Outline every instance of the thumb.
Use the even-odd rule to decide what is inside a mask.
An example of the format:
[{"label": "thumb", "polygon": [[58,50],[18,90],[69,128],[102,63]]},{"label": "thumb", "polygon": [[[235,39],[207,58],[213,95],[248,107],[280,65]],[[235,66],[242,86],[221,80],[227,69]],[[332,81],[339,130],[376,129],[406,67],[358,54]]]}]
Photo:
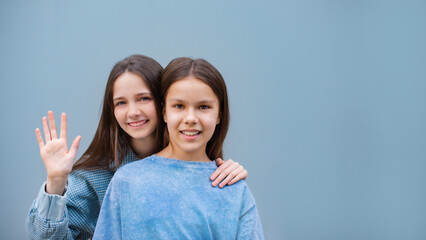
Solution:
[{"label": "thumb", "polygon": [[216,165],[219,166],[223,164],[224,162],[225,161],[220,158],[218,158],[214,161],[216,161]]}]

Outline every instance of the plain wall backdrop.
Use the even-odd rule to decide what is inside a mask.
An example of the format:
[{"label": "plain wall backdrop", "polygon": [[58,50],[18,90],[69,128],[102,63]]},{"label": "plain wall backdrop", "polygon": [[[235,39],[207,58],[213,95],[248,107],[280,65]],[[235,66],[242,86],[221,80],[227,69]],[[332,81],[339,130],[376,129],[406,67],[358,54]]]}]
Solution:
[{"label": "plain wall backdrop", "polygon": [[350,1],[325,0],[315,1],[257,1],[241,0],[197,1],[54,1],[42,0],[36,1],[4,0],[0,2],[1,157],[0,239],[26,239],[24,223],[29,209],[46,177],[35,136],[34,129],[42,126],[41,119],[49,110],[53,110],[57,119],[62,111],[68,114],[68,143],[78,135],[83,135],[78,157],[85,151],[97,127],[104,90],[109,72],[116,62],[134,53],[149,55],[165,66],[173,58],[182,56],[206,58],[223,74],[228,87],[231,107],[231,124],[225,147],[225,156],[239,162],[250,172],[247,181],[256,199],[267,239],[337,239],[426,239],[426,1],[382,1],[372,0]]}]

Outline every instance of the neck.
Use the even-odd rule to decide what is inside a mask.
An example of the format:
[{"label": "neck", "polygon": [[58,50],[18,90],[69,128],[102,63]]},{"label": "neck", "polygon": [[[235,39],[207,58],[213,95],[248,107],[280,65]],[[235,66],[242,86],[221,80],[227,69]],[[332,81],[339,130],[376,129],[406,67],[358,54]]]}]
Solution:
[{"label": "neck", "polygon": [[180,150],[182,149],[174,148],[169,142],[169,145],[161,151],[155,155],[157,155],[163,157],[176,159],[185,161],[202,162],[211,162],[204,150],[204,151],[187,152]]},{"label": "neck", "polygon": [[131,140],[131,144],[132,148],[136,155],[140,158],[144,158],[154,153],[154,149],[156,148],[156,144],[158,144],[153,134],[149,136],[142,139],[138,139],[132,138]]}]

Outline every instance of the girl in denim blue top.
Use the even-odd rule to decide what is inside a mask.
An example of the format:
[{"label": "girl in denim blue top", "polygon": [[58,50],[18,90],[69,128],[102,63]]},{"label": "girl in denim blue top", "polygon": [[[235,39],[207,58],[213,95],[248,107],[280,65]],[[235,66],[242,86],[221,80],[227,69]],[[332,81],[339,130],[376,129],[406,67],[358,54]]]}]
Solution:
[{"label": "girl in denim blue top", "polygon": [[[160,90],[160,75],[163,69],[156,61],[151,58],[140,55],[133,55],[117,63],[112,70],[106,86],[101,117],[96,133],[88,149],[78,161],[74,162],[81,137],[77,136],[73,142],[70,149],[67,148],[67,134],[66,115],[62,113],[60,131],[58,135],[53,114],[50,110],[47,117],[42,118],[45,140],[43,141],[40,130],[36,128],[36,135],[40,150],[40,154],[47,171],[47,181],[43,185],[29,212],[26,223],[29,239],[87,239],[92,237],[102,202],[109,182],[117,169],[126,164],[150,155],[160,150],[162,146],[163,127],[158,125],[158,121],[161,117]],[[211,175],[212,185],[222,187],[227,184],[232,184],[246,177],[247,173],[239,164],[230,160],[224,162],[217,158],[217,165],[221,166]]]},{"label": "girl in denim blue top", "polygon": [[108,187],[95,230],[94,239],[251,239],[263,239],[263,231],[254,199],[244,180],[223,189],[213,188],[207,178],[214,170],[214,159],[222,157],[222,146],[229,126],[229,113],[226,86],[221,74],[209,63],[202,59],[178,58],[170,62],[163,72],[161,86],[161,98],[163,102],[163,124],[166,128],[165,135],[165,148],[156,154],[139,161],[131,163],[119,169],[112,179]]}]

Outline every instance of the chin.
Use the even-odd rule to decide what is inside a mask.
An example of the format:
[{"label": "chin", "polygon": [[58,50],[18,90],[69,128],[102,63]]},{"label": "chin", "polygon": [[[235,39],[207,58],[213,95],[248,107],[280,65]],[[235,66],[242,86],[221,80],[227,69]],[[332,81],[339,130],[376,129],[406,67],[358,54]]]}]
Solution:
[{"label": "chin", "polygon": [[152,135],[154,134],[152,133],[131,133],[129,134],[128,132],[128,134],[132,139],[141,140],[147,138]]},{"label": "chin", "polygon": [[182,150],[187,153],[192,154],[192,153],[196,153],[204,151],[204,153],[206,148],[202,146],[189,146],[187,147],[183,147]]}]

